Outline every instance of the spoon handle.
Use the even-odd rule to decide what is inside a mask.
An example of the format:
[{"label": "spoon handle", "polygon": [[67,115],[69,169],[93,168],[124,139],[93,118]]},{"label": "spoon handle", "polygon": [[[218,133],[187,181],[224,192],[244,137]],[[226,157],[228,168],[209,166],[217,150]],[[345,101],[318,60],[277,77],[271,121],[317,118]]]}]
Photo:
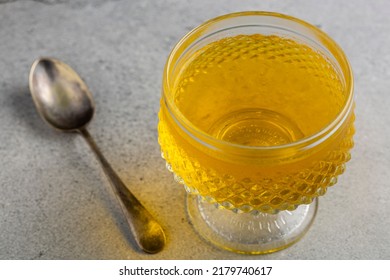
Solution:
[{"label": "spoon handle", "polygon": [[162,250],[165,244],[165,235],[160,225],[129,190],[116,173],[103,155],[90,134],[84,127],[78,131],[87,142],[101,164],[104,171],[111,183],[112,188],[120,204],[136,243],[142,250],[148,253],[156,253]]}]

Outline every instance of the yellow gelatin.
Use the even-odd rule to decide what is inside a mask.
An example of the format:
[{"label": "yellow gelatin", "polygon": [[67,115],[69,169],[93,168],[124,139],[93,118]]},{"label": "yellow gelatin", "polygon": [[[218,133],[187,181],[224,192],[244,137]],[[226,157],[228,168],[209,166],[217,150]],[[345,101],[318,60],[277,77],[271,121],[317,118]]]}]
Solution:
[{"label": "yellow gelatin", "polygon": [[[294,209],[297,205],[310,203],[312,199],[325,193],[328,186],[333,185],[345,168],[345,162],[350,159],[349,151],[353,145],[353,112],[347,115],[347,119],[332,131],[324,133],[314,147],[303,149],[289,144],[312,137],[327,127],[336,119],[344,107],[348,98],[344,82],[337,68],[321,53],[302,43],[284,37],[255,34],[229,37],[213,42],[186,56],[185,61],[176,70],[169,92],[164,92],[159,115],[159,143],[170,170],[174,172],[177,180],[185,185],[189,192],[202,195],[207,201],[219,203],[221,207],[247,212],[255,210],[271,213],[279,210]],[[211,145],[197,138],[198,134],[206,135],[216,145]],[[182,125],[180,119],[185,119],[187,127]]]}]

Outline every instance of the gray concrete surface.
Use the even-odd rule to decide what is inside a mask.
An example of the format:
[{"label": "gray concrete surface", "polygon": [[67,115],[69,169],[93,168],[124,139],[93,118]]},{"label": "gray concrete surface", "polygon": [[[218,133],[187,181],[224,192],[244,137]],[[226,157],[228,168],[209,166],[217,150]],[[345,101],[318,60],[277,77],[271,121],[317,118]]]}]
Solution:
[{"label": "gray concrete surface", "polygon": [[[138,0],[134,1],[4,1],[0,2],[0,259],[390,259],[390,184],[388,179],[390,163],[390,109],[390,21],[388,17],[390,2],[385,0],[369,1],[313,1],[297,0],[275,1],[246,1],[222,0],[181,1],[177,0],[157,1]],[[320,210],[312,229],[299,243],[281,252],[263,256],[247,256],[234,254],[217,249],[204,242],[196,235],[187,221],[184,206],[184,190],[174,182],[160,157],[156,129],[162,72],[166,57],[176,41],[191,29],[208,19],[226,13],[245,10],[267,10],[290,14],[319,26],[342,46],[350,60],[355,74],[356,114],[356,145],[347,172],[320,202]],[[96,99],[97,111],[89,129],[108,159],[134,192],[162,223],[167,231],[168,243],[164,251],[156,255],[147,255],[133,250],[124,220],[97,162],[82,139],[76,135],[59,133],[46,126],[36,114],[28,89],[28,74],[32,61],[40,56],[52,56],[60,58],[75,68],[87,82]]]}]

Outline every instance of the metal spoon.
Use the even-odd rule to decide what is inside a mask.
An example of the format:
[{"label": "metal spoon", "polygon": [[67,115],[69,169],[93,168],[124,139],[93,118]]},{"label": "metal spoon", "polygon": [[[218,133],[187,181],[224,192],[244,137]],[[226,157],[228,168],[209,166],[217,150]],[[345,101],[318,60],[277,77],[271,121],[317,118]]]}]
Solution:
[{"label": "metal spoon", "polygon": [[111,182],[111,185],[126,218],[137,245],[144,251],[148,253],[156,253],[162,250],[165,244],[165,235],[161,227],[152,216],[129,190],[112,168],[100,151],[86,128],[86,126],[92,118],[94,113],[94,102],[91,94],[86,85],[76,72],[69,66],[58,60],[50,58],[42,58],[35,61],[32,66],[29,77],[29,85],[32,96],[37,109],[42,118],[50,125],[59,130],[69,132],[79,132],[87,142],[100,162],[105,173]]}]

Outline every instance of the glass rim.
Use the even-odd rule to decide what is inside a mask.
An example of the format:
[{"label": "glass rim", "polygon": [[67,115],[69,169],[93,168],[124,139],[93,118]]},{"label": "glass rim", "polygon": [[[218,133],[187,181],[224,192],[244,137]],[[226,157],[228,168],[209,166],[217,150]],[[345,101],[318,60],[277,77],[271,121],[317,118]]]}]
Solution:
[{"label": "glass rim", "polygon": [[[183,130],[193,138],[202,144],[210,147],[214,149],[220,149],[220,147],[238,149],[244,151],[271,151],[295,148],[303,149],[312,147],[323,142],[335,132],[347,118],[353,107],[354,86],[352,69],[348,60],[345,54],[339,45],[329,36],[324,32],[315,26],[303,20],[287,15],[279,13],[266,11],[245,11],[241,12],[236,12],[223,15],[208,20],[191,30],[178,41],[170,53],[166,62],[163,74],[163,92],[162,94],[163,100],[167,107],[169,113],[180,127]],[[285,144],[270,146],[249,146],[238,144],[215,138],[197,127],[179,111],[173,101],[167,98],[166,94],[170,89],[170,70],[174,65],[173,61],[175,56],[183,45],[192,39],[195,41],[200,37],[207,28],[217,23],[228,19],[247,16],[270,17],[279,18],[296,23],[306,28],[315,33],[318,37],[322,39],[321,43],[326,42],[329,46],[325,45],[325,47],[333,56],[336,51],[337,55],[336,60],[345,76],[344,75],[345,85],[345,91],[347,98],[342,108],[335,118],[328,124],[316,132],[298,140]],[[340,60],[346,66],[344,67],[340,66]],[[328,50],[331,45],[332,50]]]}]

